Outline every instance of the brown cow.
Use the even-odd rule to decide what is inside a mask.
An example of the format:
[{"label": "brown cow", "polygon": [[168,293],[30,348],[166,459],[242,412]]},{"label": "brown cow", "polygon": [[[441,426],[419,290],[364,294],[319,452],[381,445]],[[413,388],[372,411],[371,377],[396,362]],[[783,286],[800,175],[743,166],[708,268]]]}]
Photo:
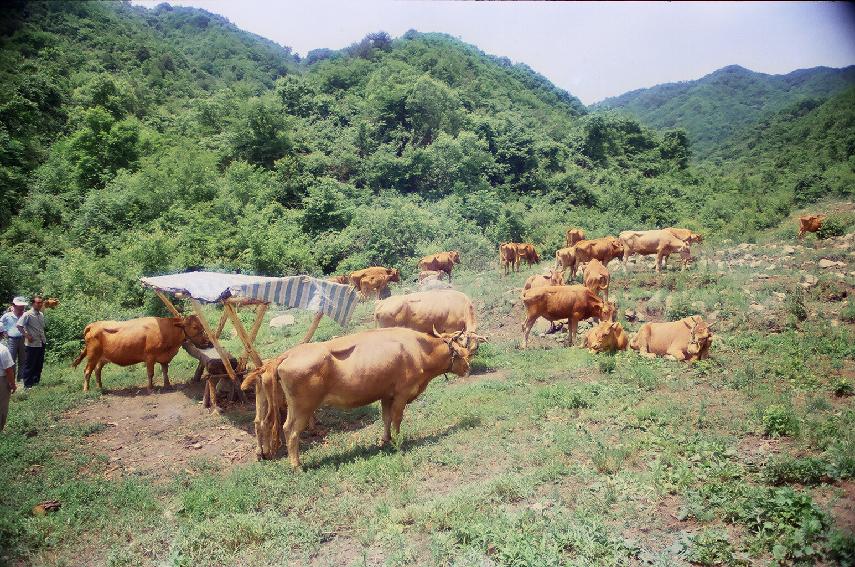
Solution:
[{"label": "brown cow", "polygon": [[431,334],[434,329],[442,333],[461,331],[476,332],[477,324],[474,307],[470,299],[463,293],[453,290],[446,289],[417,292],[388,298],[376,303],[374,313],[376,327],[404,327]]},{"label": "brown cow", "polygon": [[802,239],[805,233],[810,232],[816,233],[822,226],[825,219],[827,219],[827,215],[810,215],[800,216],[798,220],[799,224],[798,238]]},{"label": "brown cow", "polygon": [[566,231],[565,240],[565,247],[570,247],[580,241],[585,239],[586,235],[584,230],[580,228],[573,228]]},{"label": "brown cow", "polygon": [[[571,279],[575,279],[577,271],[582,265],[593,259],[599,259],[605,266],[613,259],[621,257],[624,252],[623,244],[617,239],[610,236],[602,238],[578,241],[572,248],[572,252],[564,252],[562,259],[562,266],[571,270]],[[557,260],[559,257],[559,252],[566,251],[566,248],[558,251],[556,254]]]},{"label": "brown cow", "polygon": [[692,231],[688,229],[672,227],[668,227],[664,229],[670,232],[676,237],[690,245],[695,243],[699,243],[703,242],[703,236],[700,234]]},{"label": "brown cow", "polygon": [[669,256],[675,252],[680,254],[682,262],[682,268],[685,269],[691,257],[689,244],[677,237],[668,230],[664,229],[637,231],[624,231],[620,233],[619,237],[624,246],[623,261],[624,271],[627,271],[628,258],[633,254],[646,255],[656,255],[655,271],[660,272],[662,266],[666,263]]},{"label": "brown cow", "polygon": [[602,290],[604,300],[608,302],[608,297],[610,281],[610,274],[604,264],[597,259],[593,259],[583,266],[583,275],[584,285],[598,295]]},{"label": "brown cow", "polygon": [[515,272],[519,272],[519,256],[517,252],[518,243],[502,243],[499,248],[499,255],[500,269],[504,269],[504,275],[508,275],[511,269]]},{"label": "brown cow", "polygon": [[421,271],[441,271],[447,273],[450,282],[454,264],[460,264],[460,257],[458,251],[451,251],[449,252],[442,252],[426,256],[421,259],[418,264]]},{"label": "brown cow", "polygon": [[573,269],[573,277],[575,277],[575,272],[576,260],[575,253],[576,251],[574,246],[562,248],[557,250],[555,254],[556,260],[554,270],[560,270],[562,274],[569,268]]},{"label": "brown cow", "polygon": [[442,271],[430,270],[419,271],[418,278],[418,282],[421,283],[427,280],[443,280],[443,276],[449,276],[446,272]]},{"label": "brown cow", "polygon": [[[346,408],[359,407],[380,400],[384,425],[383,445],[391,440],[392,426],[399,435],[404,408],[424,391],[433,377],[450,372],[464,377],[469,371],[469,361],[472,355],[470,343],[478,338],[464,331],[448,334],[435,333],[431,335],[405,328],[390,328],[365,331],[319,343],[307,343],[296,346],[279,357],[276,366],[269,371],[279,382],[284,392],[288,413],[284,426],[284,436],[291,465],[300,469],[299,437],[317,408],[324,405]],[[259,450],[262,458],[271,456],[280,443],[277,429],[279,404],[258,404],[267,414],[257,414],[258,431],[271,433],[267,439],[259,438]],[[258,392],[264,395],[264,388],[257,388]]]},{"label": "brown cow", "polygon": [[60,301],[56,298],[50,298],[45,300],[44,301],[44,305],[43,307],[48,309],[57,307],[60,305]]},{"label": "brown cow", "polygon": [[564,284],[564,275],[563,270],[550,269],[548,273],[544,274],[537,274],[528,277],[523,287],[522,294],[531,289],[549,286],[559,286]]},{"label": "brown cow", "polygon": [[386,290],[390,282],[400,282],[400,275],[398,270],[393,268],[377,267],[370,267],[365,269],[353,272],[350,275],[351,284],[359,293],[363,299],[367,298],[370,294],[376,294],[378,298]]},{"label": "brown cow", "polygon": [[701,316],[690,316],[674,322],[654,323],[645,323],[631,340],[629,346],[644,356],[651,358],[661,355],[678,360],[691,362],[707,358],[713,337],[711,330],[713,325],[707,325]]},{"label": "brown cow", "polygon": [[585,338],[585,345],[592,353],[613,352],[617,350],[626,350],[628,344],[628,340],[625,332],[620,322],[602,321],[591,329]]},{"label": "brown cow", "polygon": [[327,277],[327,281],[347,285],[351,285],[350,275],[335,275]]},{"label": "brown cow", "polygon": [[533,244],[527,243],[521,243],[516,245],[516,249],[518,258],[517,263],[518,264],[524,259],[529,266],[540,262],[540,258]]},{"label": "brown cow", "polygon": [[550,286],[533,289],[524,294],[523,300],[527,313],[526,320],[523,324],[523,349],[527,348],[530,331],[537,319],[541,317],[552,322],[564,319],[568,319],[568,327],[567,346],[573,346],[579,321],[593,317],[610,320],[615,311],[615,305],[604,301],[587,288],[580,285],[571,286]]},{"label": "brown cow", "polygon": [[190,339],[193,344],[200,348],[207,348],[211,345],[199,320],[194,314],[184,318],[165,318],[147,317],[123,321],[99,321],[91,323],[85,328],[84,335],[85,345],[77,359],[73,362],[72,367],[76,368],[84,358],[88,358],[84,373],[83,391],[88,391],[91,374],[94,370],[98,388],[102,389],[101,373],[103,366],[109,362],[123,367],[143,362],[146,364],[149,392],[153,387],[154,364],[159,362],[162,370],[165,389],[170,386],[168,375],[168,365],[175,356],[185,339]]}]

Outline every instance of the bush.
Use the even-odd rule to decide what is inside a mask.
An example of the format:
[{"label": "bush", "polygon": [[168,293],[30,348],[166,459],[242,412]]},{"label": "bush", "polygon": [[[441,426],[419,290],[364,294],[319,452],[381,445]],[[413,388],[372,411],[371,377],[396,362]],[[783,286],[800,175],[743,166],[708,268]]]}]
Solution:
[{"label": "bush", "polygon": [[786,304],[786,308],[791,317],[798,321],[804,321],[808,316],[804,301],[804,294],[801,288],[794,288],[787,293]]},{"label": "bush", "polygon": [[846,322],[855,323],[855,303],[850,299],[843,308],[840,313],[840,319]]},{"label": "bush", "polygon": [[831,237],[842,236],[846,234],[847,225],[848,223],[842,217],[835,215],[831,215],[824,220],[821,227],[816,234],[818,239],[826,239]]},{"label": "bush", "polygon": [[769,461],[764,468],[763,475],[764,481],[775,486],[790,483],[797,483],[805,485],[814,485],[835,480],[828,461],[814,457],[794,458],[787,456],[779,456]]},{"label": "bush", "polygon": [[840,378],[835,381],[832,387],[832,391],[835,396],[840,397],[850,396],[855,392],[855,388],[851,382],[844,378]]},{"label": "bush", "polygon": [[788,406],[778,405],[771,405],[763,412],[762,421],[765,435],[769,437],[789,436],[796,435],[799,431],[799,421],[792,408]]}]

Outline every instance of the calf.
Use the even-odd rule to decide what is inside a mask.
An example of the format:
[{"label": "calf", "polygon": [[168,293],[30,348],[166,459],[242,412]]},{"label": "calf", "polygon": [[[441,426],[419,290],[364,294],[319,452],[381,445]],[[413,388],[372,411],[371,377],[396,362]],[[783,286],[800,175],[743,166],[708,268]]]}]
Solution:
[{"label": "calf", "polygon": [[523,324],[523,349],[527,348],[530,331],[537,319],[541,317],[552,322],[567,318],[569,331],[566,344],[571,347],[574,342],[579,321],[593,317],[610,320],[615,310],[614,304],[606,302],[597,296],[588,288],[578,285],[571,286],[548,286],[530,290],[523,295],[523,300],[527,313],[526,320]]},{"label": "calf", "polygon": [[149,392],[153,387],[154,364],[160,362],[165,388],[170,386],[168,375],[168,365],[177,353],[184,340],[188,339],[199,348],[207,348],[211,345],[199,320],[194,314],[184,318],[165,318],[147,317],[123,321],[99,321],[88,324],[84,332],[85,345],[80,354],[72,364],[75,369],[84,358],[88,359],[84,372],[83,390],[88,392],[91,373],[94,369],[98,388],[102,389],[101,372],[104,364],[113,363],[123,367],[143,362],[146,364]]},{"label": "calf", "polygon": [[525,260],[529,266],[540,262],[540,258],[533,244],[527,243],[516,244],[517,257],[518,255],[517,264],[519,264],[521,260]]},{"label": "calf", "polygon": [[617,350],[626,350],[628,343],[627,336],[620,322],[602,321],[591,329],[585,338],[585,345],[592,353],[613,352]]},{"label": "calf", "polygon": [[798,218],[799,224],[798,238],[802,239],[807,232],[811,232],[815,233],[820,230],[825,219],[827,219],[827,215],[805,215]]},{"label": "calf", "polygon": [[610,275],[603,263],[596,259],[593,259],[583,267],[583,275],[584,285],[598,295],[602,290],[604,300],[608,302],[608,296],[610,281]]},{"label": "calf", "polygon": [[528,290],[548,286],[559,286],[564,284],[564,276],[563,272],[552,268],[548,273],[529,276],[526,281],[522,291],[523,296]]},{"label": "calf", "polygon": [[711,330],[713,325],[707,325],[701,316],[690,316],[674,322],[656,323],[645,323],[631,340],[629,346],[644,356],[653,358],[659,355],[683,361],[691,362],[707,358],[713,337]]},{"label": "calf", "polygon": [[517,253],[517,243],[502,243],[499,248],[499,257],[500,269],[504,269],[504,275],[508,275],[510,270],[517,272],[519,271],[519,257]]},{"label": "calf", "polygon": [[[470,342],[478,339],[463,330],[452,334],[428,334],[404,328],[389,328],[365,331],[319,343],[305,343],[292,348],[264,368],[281,386],[288,410],[283,432],[291,465],[296,469],[300,468],[299,437],[317,408],[324,405],[346,408],[360,407],[380,400],[384,425],[383,444],[390,442],[392,427],[399,434],[404,408],[424,391],[432,379],[441,374],[450,372],[462,376],[468,374],[471,355]],[[275,397],[267,403],[259,399],[256,419],[263,438],[259,437],[258,449],[262,458],[271,457],[280,440],[276,425],[280,404]],[[265,388],[256,388],[257,396],[265,396]]]}]

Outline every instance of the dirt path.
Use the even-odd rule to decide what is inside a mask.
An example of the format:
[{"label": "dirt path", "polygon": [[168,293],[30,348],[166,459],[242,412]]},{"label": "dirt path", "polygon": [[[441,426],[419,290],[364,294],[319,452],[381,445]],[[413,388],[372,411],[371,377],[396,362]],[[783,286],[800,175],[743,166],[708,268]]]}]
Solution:
[{"label": "dirt path", "polygon": [[176,385],[176,390],[149,394],[137,389],[109,392],[96,400],[66,414],[65,418],[91,427],[95,431],[86,437],[86,447],[94,454],[106,454],[109,460],[103,471],[92,471],[109,479],[131,474],[140,474],[157,481],[168,481],[178,472],[185,471],[191,473],[203,466],[211,466],[220,470],[227,470],[239,464],[255,460],[253,424],[254,410],[251,403],[243,407],[232,407],[223,415],[212,414],[201,405],[201,384]]}]

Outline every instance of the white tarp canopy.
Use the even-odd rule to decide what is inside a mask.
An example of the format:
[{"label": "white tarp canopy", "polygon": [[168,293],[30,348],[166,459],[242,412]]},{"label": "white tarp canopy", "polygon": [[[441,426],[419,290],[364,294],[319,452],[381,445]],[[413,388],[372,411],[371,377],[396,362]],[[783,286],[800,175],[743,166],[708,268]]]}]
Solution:
[{"label": "white tarp canopy", "polygon": [[325,314],[343,326],[347,325],[358,301],[357,293],[351,286],[314,278],[306,275],[282,277],[271,277],[215,272],[195,271],[175,274],[140,278],[143,285],[164,292],[173,294],[179,292],[206,303],[220,302],[230,297],[251,299],[266,303],[273,303],[293,308],[300,308]]}]

